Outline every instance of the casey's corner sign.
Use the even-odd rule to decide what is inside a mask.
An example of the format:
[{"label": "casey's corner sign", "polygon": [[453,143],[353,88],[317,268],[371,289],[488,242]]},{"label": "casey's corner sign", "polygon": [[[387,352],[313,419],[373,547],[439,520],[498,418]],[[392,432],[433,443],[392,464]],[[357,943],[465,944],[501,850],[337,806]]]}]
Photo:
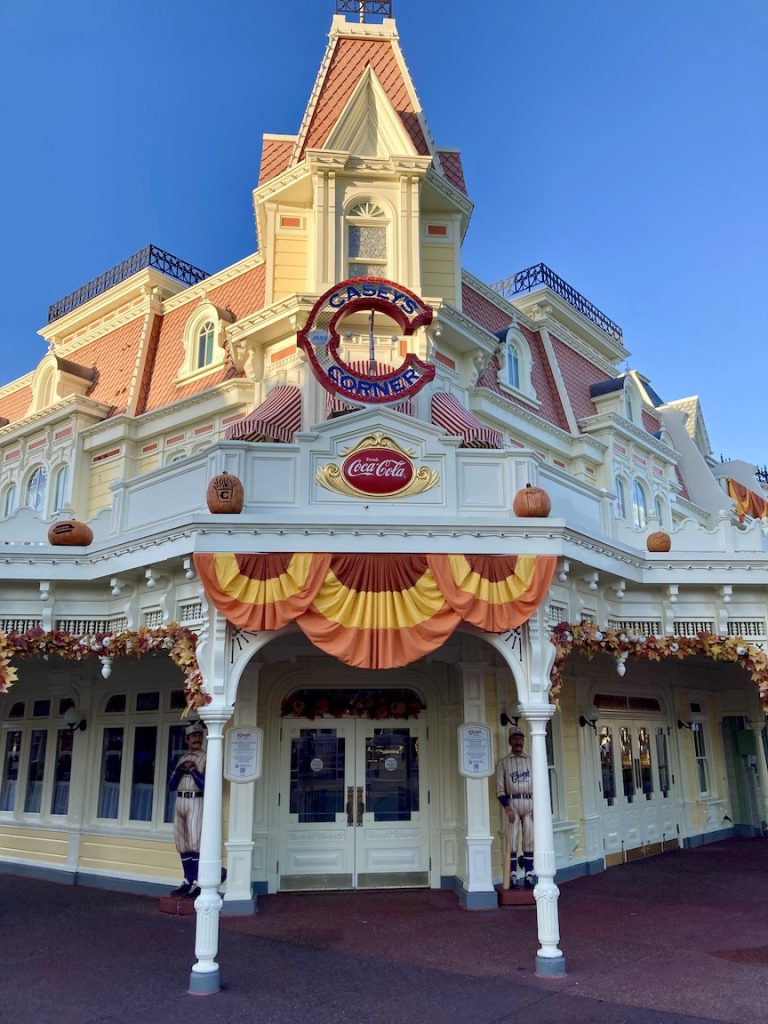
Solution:
[{"label": "casey's corner sign", "polygon": [[341,320],[354,312],[369,311],[369,367],[376,369],[374,318],[377,311],[397,322],[404,336],[412,336],[418,327],[430,325],[434,311],[408,289],[382,278],[367,277],[350,279],[339,283],[318,299],[310,313],[306,326],[298,333],[298,343],[308,357],[315,375],[326,390],[362,405],[376,405],[399,402],[415,394],[434,377],[435,367],[409,352],[401,364],[382,373],[358,371],[342,359],[339,353],[340,340],[338,326]]}]

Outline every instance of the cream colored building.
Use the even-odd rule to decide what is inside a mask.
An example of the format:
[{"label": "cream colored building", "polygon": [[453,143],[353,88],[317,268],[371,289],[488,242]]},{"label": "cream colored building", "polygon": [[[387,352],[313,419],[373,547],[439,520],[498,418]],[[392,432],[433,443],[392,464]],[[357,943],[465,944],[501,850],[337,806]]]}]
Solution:
[{"label": "cream colored building", "polygon": [[[194,988],[214,990],[220,850],[228,870],[222,912],[253,912],[259,894],[288,890],[432,886],[453,888],[467,908],[495,906],[501,874],[503,819],[489,773],[460,773],[459,726],[489,725],[491,763],[505,752],[509,721],[520,720],[534,763],[539,972],[564,971],[557,926],[557,884],[634,858],[765,829],[768,795],[763,705],[745,664],[766,643],[768,546],[760,517],[738,521],[726,479],[764,496],[753,466],[715,464],[698,400],[661,401],[642,372],[621,369],[629,355],[618,326],[542,264],[491,288],[461,267],[461,243],[473,210],[458,151],[435,144],[404,60],[394,21],[358,24],[336,15],[311,97],[296,136],[266,135],[254,199],[259,250],[210,276],[152,247],[56,305],[42,333],[49,351],[28,375],[0,389],[0,627],[8,636],[71,633],[93,651],[81,660],[13,657],[20,678],[0,702],[0,860],[7,871],[144,892],[164,892],[179,880],[166,778],[182,746],[185,676],[165,654],[111,658],[107,638],[180,624],[198,634],[209,755]],[[491,633],[464,622],[424,657],[393,669],[360,668],[324,653],[297,624],[252,632],[229,624],[201,583],[195,556],[316,554],[556,558],[549,592],[521,627]],[[404,400],[367,405],[322,386],[297,338],[318,298],[345,280],[368,276],[402,285],[433,311],[431,322],[407,338],[381,308],[375,329],[359,310],[346,320],[340,348],[345,364],[367,375],[372,342],[378,375],[394,372],[410,350],[434,375]],[[590,659],[576,648],[563,664],[559,704],[550,701],[554,625],[594,622],[592,648],[609,635],[644,654],[655,637],[721,636],[742,652],[724,663],[723,644],[706,641],[696,657],[650,660],[610,648]],[[378,493],[328,487],[352,450],[376,437],[430,482],[422,491]],[[223,781],[224,731],[263,729],[263,771],[254,782]],[[224,471],[243,481],[246,502],[240,514],[211,514],[205,505],[208,482]],[[511,511],[515,494],[530,483],[546,490],[553,506],[547,518],[520,518]],[[92,544],[67,547],[47,543],[50,523],[73,516],[91,526]],[[647,551],[648,534],[661,529],[672,537],[669,553]]]}]

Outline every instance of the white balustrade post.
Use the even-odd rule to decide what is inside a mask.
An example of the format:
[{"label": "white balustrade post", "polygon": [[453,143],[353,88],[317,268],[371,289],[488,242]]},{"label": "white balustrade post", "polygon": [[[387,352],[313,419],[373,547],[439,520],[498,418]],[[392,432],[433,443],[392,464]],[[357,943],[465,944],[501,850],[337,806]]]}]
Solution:
[{"label": "white balustrade post", "polygon": [[197,959],[191,970],[189,989],[190,994],[211,994],[219,991],[220,983],[219,966],[215,959],[218,949],[219,920],[222,902],[218,889],[221,883],[222,805],[223,779],[223,729],[233,712],[233,706],[208,706],[200,709],[199,715],[207,727],[205,790],[198,881],[201,891],[195,902],[196,918],[196,939],[195,952]]},{"label": "white balustrade post", "polygon": [[559,930],[558,905],[559,890],[554,881],[556,864],[546,743],[546,724],[556,709],[551,704],[538,706],[523,705],[523,713],[528,722],[530,735],[533,803],[534,813],[534,869],[537,879],[534,891],[537,913],[538,937],[540,945],[536,958],[536,974],[540,976],[558,976],[566,973],[565,959],[559,947],[560,934]]}]

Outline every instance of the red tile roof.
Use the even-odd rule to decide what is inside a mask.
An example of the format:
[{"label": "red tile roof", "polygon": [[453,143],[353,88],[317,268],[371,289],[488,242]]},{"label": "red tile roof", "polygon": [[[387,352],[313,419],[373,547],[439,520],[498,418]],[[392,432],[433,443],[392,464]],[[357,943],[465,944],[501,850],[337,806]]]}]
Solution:
[{"label": "red tile roof", "polygon": [[70,355],[79,365],[96,368],[96,379],[93,386],[88,392],[89,398],[113,407],[112,414],[125,412],[130,398],[129,390],[140,342],[143,336],[145,321],[143,315],[138,317],[107,335],[87,343]]},{"label": "red tile roof", "polygon": [[[178,387],[176,382],[184,364],[185,354],[183,343],[185,327],[189,319],[197,310],[199,303],[193,300],[164,315],[143,403],[137,410],[137,414],[157,409],[210,388],[238,374],[229,363],[217,371],[203,376]],[[219,308],[229,309],[237,320],[263,307],[264,300],[265,270],[263,263],[236,278],[206,292],[208,300]]]},{"label": "red tile roof", "polygon": [[25,416],[32,402],[32,389],[30,385],[26,385],[11,393],[4,396],[0,397],[0,417],[4,418],[13,423]]},{"label": "red tile roof", "polygon": [[372,68],[420,155],[429,155],[429,149],[391,41],[360,38],[341,37],[336,40],[335,47],[304,137],[298,159],[302,159],[307,148],[322,148],[344,107],[350,98],[367,66]]},{"label": "red tile roof", "polygon": [[648,432],[653,434],[658,432],[661,428],[660,421],[652,414],[643,408],[642,413],[642,419],[643,425]]},{"label": "red tile roof", "polygon": [[295,140],[287,139],[272,139],[264,137],[263,142],[259,178],[259,186],[275,177],[288,167]]},{"label": "red tile roof", "polygon": [[466,283],[462,283],[462,309],[467,316],[491,333],[496,333],[509,327],[512,319],[510,314],[501,309]]},{"label": "red tile roof", "polygon": [[589,395],[590,385],[611,379],[611,375],[598,368],[585,357],[568,346],[555,336],[551,335],[552,344],[555,355],[575,417],[578,420],[595,415],[596,409]]},{"label": "red tile roof", "polygon": [[691,500],[683,477],[680,469],[678,465],[675,465],[675,473],[679,484],[681,488],[681,496],[687,500]]},{"label": "red tile roof", "polygon": [[444,176],[448,182],[464,194],[467,195],[467,190],[463,170],[461,155],[455,151],[438,151],[438,155],[442,166]]}]

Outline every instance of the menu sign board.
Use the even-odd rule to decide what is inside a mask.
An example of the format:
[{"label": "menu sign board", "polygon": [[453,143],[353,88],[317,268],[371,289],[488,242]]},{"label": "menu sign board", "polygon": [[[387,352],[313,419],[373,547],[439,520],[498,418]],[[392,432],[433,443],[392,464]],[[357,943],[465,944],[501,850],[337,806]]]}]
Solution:
[{"label": "menu sign board", "polygon": [[491,729],[487,725],[475,723],[465,723],[458,727],[459,773],[465,777],[474,778],[483,778],[491,776],[494,771],[492,756]]},{"label": "menu sign board", "polygon": [[231,782],[240,783],[253,782],[261,776],[262,766],[263,738],[263,731],[258,727],[239,726],[231,729],[226,733],[225,741],[224,777]]}]

